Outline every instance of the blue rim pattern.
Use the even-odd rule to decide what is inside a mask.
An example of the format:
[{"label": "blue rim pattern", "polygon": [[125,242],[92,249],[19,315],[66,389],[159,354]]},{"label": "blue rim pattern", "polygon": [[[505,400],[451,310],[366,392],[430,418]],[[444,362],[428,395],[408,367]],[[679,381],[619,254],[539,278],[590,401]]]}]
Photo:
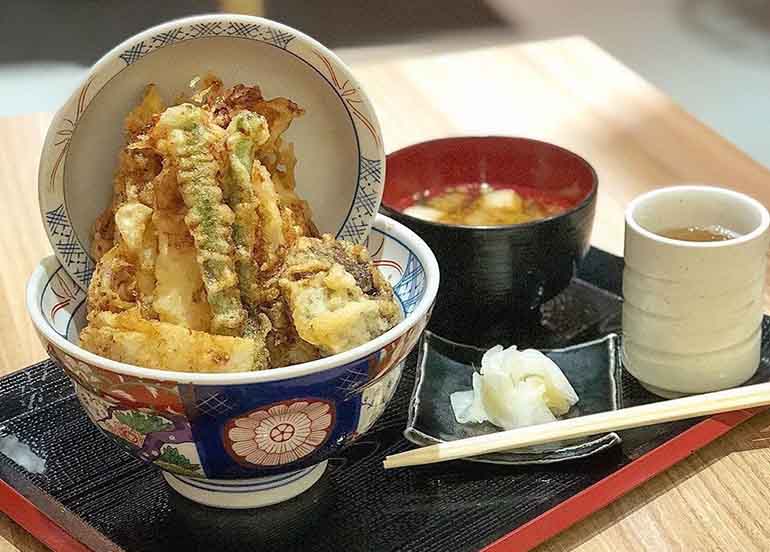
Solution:
[{"label": "blue rim pattern", "polygon": [[317,466],[313,465],[298,471],[287,474],[282,474],[281,476],[265,477],[264,480],[257,483],[242,484],[225,482],[212,483],[208,480],[194,479],[167,472],[169,476],[179,480],[185,484],[201,490],[210,492],[233,493],[248,493],[272,490],[288,485],[308,475]]},{"label": "blue rim pattern", "polygon": [[199,23],[178,27],[155,35],[146,41],[141,41],[127,49],[118,56],[129,66],[154,50],[179,42],[187,40],[211,37],[235,37],[266,42],[285,50],[289,44],[295,37],[292,33],[285,31],[279,31],[258,23],[228,22]]},{"label": "blue rim pattern", "polygon": [[377,212],[379,204],[379,191],[376,185],[382,181],[382,164],[380,160],[369,159],[361,155],[359,159],[359,170],[357,186],[351,208],[341,229],[337,234],[337,238],[358,243],[362,243],[366,237],[366,231]]},{"label": "blue rim pattern", "polygon": [[52,244],[59,258],[78,284],[85,289],[90,282],[94,269],[94,262],[79,241],[69,220],[68,213],[63,203],[55,208],[45,213],[45,221],[48,225]]}]

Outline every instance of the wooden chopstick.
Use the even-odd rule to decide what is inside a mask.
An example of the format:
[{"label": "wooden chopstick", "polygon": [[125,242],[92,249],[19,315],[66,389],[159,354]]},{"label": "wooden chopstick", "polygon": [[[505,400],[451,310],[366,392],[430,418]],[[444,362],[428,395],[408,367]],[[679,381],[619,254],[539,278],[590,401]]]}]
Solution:
[{"label": "wooden chopstick", "polygon": [[651,425],[717,413],[756,407],[770,404],[770,382],[727,390],[697,395],[552,422],[442,443],[387,456],[383,463],[385,469],[428,464],[470,457],[562,440]]}]

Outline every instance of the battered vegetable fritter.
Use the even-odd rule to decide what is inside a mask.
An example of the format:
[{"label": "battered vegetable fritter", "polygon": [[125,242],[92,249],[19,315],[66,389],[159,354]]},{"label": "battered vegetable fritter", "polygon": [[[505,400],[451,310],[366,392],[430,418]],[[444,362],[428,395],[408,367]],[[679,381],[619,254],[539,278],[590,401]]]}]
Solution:
[{"label": "battered vegetable fritter", "polygon": [[301,338],[317,347],[324,354],[336,354],[360,345],[380,335],[395,325],[400,320],[400,310],[395,301],[391,287],[372,263],[364,247],[334,240],[330,235],[324,235],[321,239],[302,237],[288,253],[280,281],[280,286],[291,313],[297,332]]}]

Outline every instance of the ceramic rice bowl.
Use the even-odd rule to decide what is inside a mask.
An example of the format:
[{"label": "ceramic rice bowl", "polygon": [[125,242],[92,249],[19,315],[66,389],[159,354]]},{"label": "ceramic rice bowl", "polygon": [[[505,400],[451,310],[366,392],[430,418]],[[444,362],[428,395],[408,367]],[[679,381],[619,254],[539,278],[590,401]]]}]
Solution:
[{"label": "ceramic rice bowl", "polygon": [[406,227],[379,214],[366,243],[377,267],[392,284],[405,316],[401,323],[379,337],[350,351],[307,363],[264,371],[226,374],[201,374],[163,371],[124,364],[97,356],[78,347],[78,334],[85,324],[85,295],[54,256],[43,259],[30,278],[27,289],[27,307],[44,346],[73,382],[78,398],[91,420],[107,435],[135,457],[158,466],[171,486],[185,497],[207,505],[229,508],[262,507],[292,498],[312,486],[324,473],[327,459],[368,430],[384,410],[399,381],[405,358],[414,347],[427,323],[438,287],[439,274],[436,259],[423,241]]}]

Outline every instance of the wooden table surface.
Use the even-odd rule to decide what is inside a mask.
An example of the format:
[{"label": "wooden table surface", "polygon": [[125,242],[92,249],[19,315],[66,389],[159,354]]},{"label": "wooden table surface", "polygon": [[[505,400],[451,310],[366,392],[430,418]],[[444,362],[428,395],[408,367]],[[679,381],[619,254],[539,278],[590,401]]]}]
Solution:
[{"label": "wooden table surface", "polygon": [[[621,255],[623,244],[623,209],[632,197],[652,188],[683,182],[713,183],[746,192],[770,207],[770,173],[690,115],[649,84],[584,38],[567,39],[418,58],[367,56],[365,51],[345,54],[377,108],[388,151],[425,139],[457,135],[520,135],[555,142],[579,153],[592,163],[599,174],[600,190],[593,236],[594,245]],[[540,547],[539,552],[573,551],[712,550],[770,550],[770,426],[770,413],[748,422]],[[0,329],[5,345],[0,350],[0,374],[14,371],[44,357],[24,308],[24,282],[39,259],[50,252],[38,214],[36,184],[38,155],[50,115],[40,114],[0,119],[0,189],[5,207],[0,222],[0,256],[7,260],[0,274],[0,291],[5,308],[0,311]],[[0,551],[38,551],[46,548],[5,516],[0,516]]]}]

